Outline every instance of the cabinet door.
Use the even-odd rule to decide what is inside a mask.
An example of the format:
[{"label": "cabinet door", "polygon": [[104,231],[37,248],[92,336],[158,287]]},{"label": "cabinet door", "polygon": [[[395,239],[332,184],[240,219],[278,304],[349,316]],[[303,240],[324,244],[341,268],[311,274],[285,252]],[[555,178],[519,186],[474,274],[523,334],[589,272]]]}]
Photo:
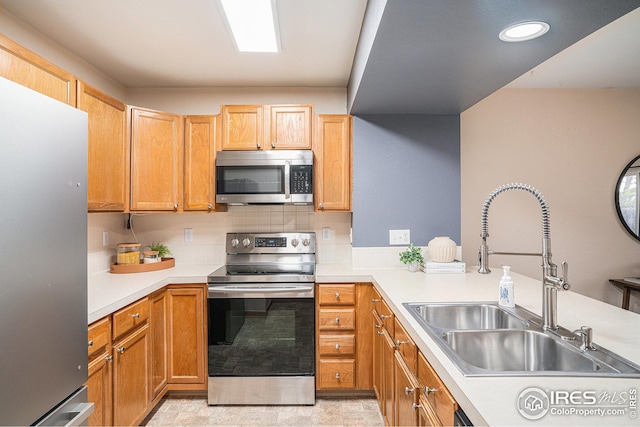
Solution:
[{"label": "cabinet door", "polygon": [[221,110],[222,120],[222,137],[221,146],[222,150],[257,150],[263,148],[264,134],[263,105],[233,105],[231,106],[222,106]]},{"label": "cabinet door", "polygon": [[216,137],[219,132],[220,115],[214,116],[189,116],[185,118],[185,141],[184,154],[185,160],[184,183],[184,211],[213,211],[215,204],[215,169]]},{"label": "cabinet door", "polygon": [[112,374],[113,358],[111,355],[111,348],[108,348],[108,352],[103,353],[93,360],[88,367],[88,378],[85,384],[88,388],[88,401],[94,403],[94,410],[88,420],[88,426],[108,426],[112,425]]},{"label": "cabinet door", "polygon": [[88,113],[88,211],[128,211],[129,147],[126,128],[126,106],[121,102],[78,80],[77,107]]},{"label": "cabinet door", "polygon": [[418,426],[418,416],[417,407],[419,395],[419,387],[417,381],[404,361],[400,354],[396,351],[395,358],[395,403],[394,407],[395,419],[395,425],[400,426]]},{"label": "cabinet door", "polygon": [[383,394],[382,379],[382,361],[383,339],[382,323],[378,317],[375,311],[373,314],[373,355],[373,389],[379,404],[380,410],[382,411]]},{"label": "cabinet door", "polygon": [[316,157],[315,178],[316,187],[315,196],[316,209],[323,211],[351,211],[351,146],[351,116],[345,115],[318,115],[316,125],[316,136],[314,144],[314,153]]},{"label": "cabinet door", "polygon": [[115,426],[128,426],[139,425],[146,415],[149,407],[150,397],[150,343],[147,323],[115,344],[113,351],[114,358],[113,405],[113,420]]},{"label": "cabinet door", "polygon": [[385,423],[388,426],[393,425],[394,417],[394,402],[395,398],[394,375],[394,356],[395,350],[393,342],[386,330],[383,330],[382,355],[382,366],[383,400],[382,404],[383,408],[382,412]]},{"label": "cabinet door", "polygon": [[166,291],[168,296],[169,330],[169,383],[206,385],[206,356],[205,333],[205,291],[204,286],[189,288],[170,288]]},{"label": "cabinet door", "polygon": [[163,290],[153,295],[150,299],[150,311],[149,324],[151,339],[151,402],[159,400],[168,383],[167,342],[167,334],[168,330],[167,325],[167,301],[166,292]]},{"label": "cabinet door", "polygon": [[274,105],[267,108],[270,110],[269,118],[269,147],[273,149],[312,149],[312,105],[296,105],[280,106]]},{"label": "cabinet door", "polygon": [[132,107],[131,112],[131,210],[173,211],[182,209],[181,203],[182,193],[183,138],[182,117],[178,115]]},{"label": "cabinet door", "polygon": [[0,35],[0,76],[72,106],[76,107],[76,77],[51,63],[1,34]]},{"label": "cabinet door", "polygon": [[419,351],[418,356],[418,377],[421,388],[427,391],[425,398],[425,404],[428,405],[433,418],[439,421],[443,425],[452,425],[454,421],[454,417],[455,411],[459,408],[456,401],[429,363],[423,354]]}]

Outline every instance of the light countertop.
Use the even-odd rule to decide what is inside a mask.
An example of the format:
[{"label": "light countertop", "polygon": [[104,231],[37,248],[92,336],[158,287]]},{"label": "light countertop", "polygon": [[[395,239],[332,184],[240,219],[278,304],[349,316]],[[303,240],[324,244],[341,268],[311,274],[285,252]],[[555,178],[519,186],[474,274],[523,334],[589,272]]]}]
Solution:
[{"label": "light countertop", "polygon": [[[638,425],[638,421],[629,416],[631,390],[640,389],[640,379],[619,378],[539,377],[465,377],[401,304],[409,302],[496,301],[501,273],[500,268],[493,268],[492,274],[481,275],[468,269],[466,274],[427,274],[394,268],[386,269],[354,269],[347,266],[317,264],[316,283],[372,282],[447,386],[474,425]],[[571,331],[587,325],[593,328],[594,342],[640,365],[640,315],[572,292],[558,292],[558,323]],[[89,277],[89,324],[168,284],[181,283],[205,283],[207,275],[216,269],[218,265],[178,265],[170,269],[146,273],[128,274],[101,273]],[[528,421],[518,412],[517,401],[521,391],[534,387],[556,395],[568,392],[580,397],[584,391],[589,395],[595,394],[599,402],[593,405],[586,399],[571,405],[552,405],[553,411],[536,421]],[[541,315],[542,285],[539,281],[512,272],[515,288],[516,304]],[[624,415],[559,415],[559,411],[589,412],[598,409],[626,409]],[[606,405],[599,400],[609,398]]]}]

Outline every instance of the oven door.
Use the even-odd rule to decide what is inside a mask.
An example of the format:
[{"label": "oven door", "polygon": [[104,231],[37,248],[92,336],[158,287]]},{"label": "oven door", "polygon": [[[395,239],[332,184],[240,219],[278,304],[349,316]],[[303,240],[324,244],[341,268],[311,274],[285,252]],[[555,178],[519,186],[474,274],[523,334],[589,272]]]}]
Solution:
[{"label": "oven door", "polygon": [[209,404],[313,404],[315,400],[315,304],[313,284],[266,284],[262,283],[215,286],[210,286],[208,292],[208,350]]}]

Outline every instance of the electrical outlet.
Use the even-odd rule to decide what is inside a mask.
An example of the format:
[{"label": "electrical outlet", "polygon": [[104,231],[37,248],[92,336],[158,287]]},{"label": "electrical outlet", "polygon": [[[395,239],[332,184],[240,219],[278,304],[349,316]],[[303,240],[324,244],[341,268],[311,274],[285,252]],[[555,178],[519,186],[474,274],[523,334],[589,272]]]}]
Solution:
[{"label": "electrical outlet", "polygon": [[109,236],[108,231],[103,231],[103,236],[102,234],[103,240],[103,247],[104,247],[108,246],[109,242]]},{"label": "electrical outlet", "polygon": [[184,231],[184,241],[187,242],[192,242],[193,240],[193,232],[192,228],[185,228]]},{"label": "electrical outlet", "polygon": [[389,230],[389,245],[409,245],[410,241],[410,230]]},{"label": "electrical outlet", "polygon": [[328,227],[323,227],[322,230],[322,236],[323,240],[327,241],[331,239],[331,235],[330,228]]}]

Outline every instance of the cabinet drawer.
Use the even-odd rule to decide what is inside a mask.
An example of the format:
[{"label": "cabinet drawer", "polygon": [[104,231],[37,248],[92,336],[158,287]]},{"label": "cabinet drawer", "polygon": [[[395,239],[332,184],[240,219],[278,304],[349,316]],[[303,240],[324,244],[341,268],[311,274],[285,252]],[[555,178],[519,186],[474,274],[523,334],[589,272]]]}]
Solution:
[{"label": "cabinet drawer", "polygon": [[351,389],[355,388],[355,360],[351,359],[345,360],[323,360],[321,359],[319,363],[319,373],[318,388],[323,389]]},{"label": "cabinet drawer", "polygon": [[146,322],[149,316],[149,302],[147,297],[141,300],[128,306],[113,314],[113,339],[115,339],[130,331]]},{"label": "cabinet drawer", "polygon": [[319,305],[354,305],[356,297],[355,284],[333,284],[331,285],[320,285],[318,294]]},{"label": "cabinet drawer", "polygon": [[395,322],[395,340],[396,348],[413,374],[414,376],[417,371],[417,355],[418,351],[415,342],[410,337],[396,317]]},{"label": "cabinet drawer", "polygon": [[355,335],[350,334],[348,335],[319,335],[319,352],[320,356],[336,355],[337,356],[353,356],[355,349]]},{"label": "cabinet drawer", "polygon": [[319,309],[318,316],[318,330],[354,330],[355,326],[355,308],[350,308],[348,309]]},{"label": "cabinet drawer", "polygon": [[395,338],[394,325],[395,327],[394,321],[394,317],[393,313],[389,307],[384,300],[381,300],[379,304],[380,309],[378,312],[381,321],[384,327],[390,334],[391,338]]},{"label": "cabinet drawer", "polygon": [[107,317],[91,324],[88,329],[88,355],[90,360],[94,354],[104,352],[106,348],[110,347],[111,337],[111,325],[110,318]]},{"label": "cabinet drawer", "polygon": [[418,353],[418,381],[430,406],[432,411],[439,419],[442,425],[453,425],[454,417],[454,413],[458,408],[457,403],[444,384],[430,365],[422,353]]}]

